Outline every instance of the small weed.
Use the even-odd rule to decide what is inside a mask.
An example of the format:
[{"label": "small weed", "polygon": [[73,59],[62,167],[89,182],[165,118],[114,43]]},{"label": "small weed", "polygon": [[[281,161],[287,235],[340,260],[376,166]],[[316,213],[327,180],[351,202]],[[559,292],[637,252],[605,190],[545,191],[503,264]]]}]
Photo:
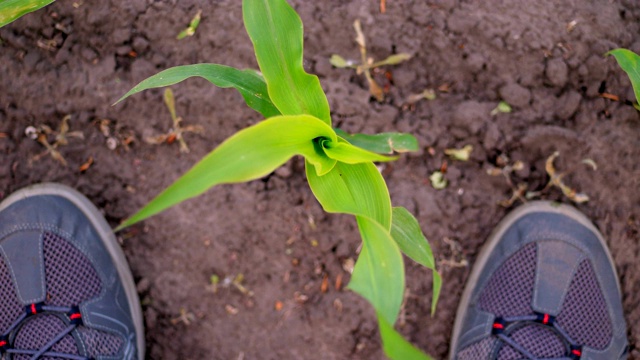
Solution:
[{"label": "small weed", "polygon": [[500,101],[498,105],[492,110],[490,114],[494,116],[500,113],[510,113],[512,112],[512,108],[508,103],[504,101]]},{"label": "small weed", "polygon": [[[572,201],[578,203],[583,203],[589,201],[589,197],[584,193],[577,192],[577,191],[564,183],[562,178],[576,170],[576,166],[565,172],[560,173],[555,169],[554,160],[560,155],[557,151],[547,158],[545,165],[545,169],[550,179],[546,186],[540,191],[527,193],[527,198],[532,198],[538,196],[547,190],[552,187],[556,187],[560,189],[564,195]],[[597,170],[597,166],[593,160],[589,159],[583,159],[580,163],[590,167],[594,170]]]},{"label": "small weed", "polygon": [[401,53],[392,55],[381,61],[375,62],[373,58],[367,56],[366,40],[362,30],[360,21],[359,19],[354,22],[354,28],[356,32],[356,43],[358,44],[361,57],[360,63],[349,61],[336,54],[332,55],[330,59],[330,63],[337,68],[351,68],[356,70],[357,74],[364,74],[368,84],[370,93],[378,102],[382,102],[384,99],[385,90],[372,78],[371,70],[386,65],[396,65],[410,59],[412,55],[405,53]]},{"label": "small weed", "polygon": [[[70,131],[69,125],[70,115],[66,115],[62,120],[57,131],[52,130],[49,126],[42,124],[37,127],[31,126],[27,127],[25,131],[25,135],[38,142],[46,148],[44,152],[33,157],[32,157],[31,161],[37,161],[46,155],[50,155],[55,160],[64,166],[67,166],[67,162],[57,148],[67,145],[69,138],[75,138],[84,139],[84,134],[80,131]],[[53,141],[50,140],[53,136]]]},{"label": "small weed", "polygon": [[173,127],[168,133],[152,137],[145,138],[145,142],[152,144],[160,144],[164,143],[171,144],[177,140],[180,145],[180,152],[187,153],[190,151],[184,138],[184,133],[192,133],[201,134],[205,131],[201,126],[195,125],[185,126],[181,126],[182,118],[176,115],[175,106],[175,101],[173,93],[168,87],[164,93],[164,101],[170,113],[172,119]]},{"label": "small weed", "polygon": [[180,310],[180,314],[176,317],[175,317],[170,320],[171,324],[176,325],[179,323],[181,323],[187,326],[194,322],[196,320],[196,316],[191,312],[188,312],[185,308],[181,308]]},{"label": "small weed", "polygon": [[200,23],[202,10],[198,10],[196,14],[192,19],[188,27],[183,30],[177,35],[176,39],[179,40],[183,39],[186,37],[193,36],[195,33]]},{"label": "small weed", "polygon": [[511,175],[516,171],[524,170],[524,163],[520,161],[516,161],[510,164],[510,159],[505,154],[501,154],[496,161],[497,167],[491,167],[487,170],[487,174],[491,176],[503,176],[506,182],[512,191],[512,196],[508,199],[500,201],[499,204],[504,207],[510,207],[518,200],[524,203],[527,201],[525,196],[528,185],[524,183],[520,183],[515,186]]}]

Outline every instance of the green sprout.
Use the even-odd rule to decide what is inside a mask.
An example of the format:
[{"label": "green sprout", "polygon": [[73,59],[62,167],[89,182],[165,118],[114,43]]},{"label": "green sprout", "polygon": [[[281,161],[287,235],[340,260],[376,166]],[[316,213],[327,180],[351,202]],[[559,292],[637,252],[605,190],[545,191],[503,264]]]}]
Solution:
[{"label": "green sprout", "polygon": [[54,2],[56,0],[2,0],[0,3],[0,28],[12,22],[26,14],[40,9]]},{"label": "green sprout", "polygon": [[626,72],[632,84],[637,102],[632,106],[640,111],[640,56],[629,50],[620,48],[609,51],[604,55],[613,55],[621,68]]},{"label": "green sprout", "polygon": [[201,19],[201,15],[202,11],[198,10],[196,14],[192,19],[188,27],[183,30],[177,35],[176,40],[180,40],[186,37],[193,36],[195,33],[199,24]]},{"label": "green sprout", "polygon": [[[141,82],[119,100],[147,89],[172,85],[193,76],[202,77],[219,87],[234,88],[240,92],[248,106],[260,113],[265,120],[239,131],[221,144],[138,212],[123,222],[116,230],[132,225],[183,201],[197,196],[216,185],[251,181],[268,175],[296,154],[305,157],[306,176],[313,193],[326,212],[354,214],[363,242],[362,250],[354,267],[348,288],[366,298],[376,310],[384,351],[392,359],[426,359],[430,358],[408,342],[394,329],[401,307],[405,290],[405,275],[402,253],[431,270],[433,274],[432,313],[436,306],[441,286],[430,245],[422,233],[418,221],[403,207],[392,207],[386,183],[373,161],[394,161],[397,157],[369,151],[365,147],[387,154],[393,151],[408,151],[417,149],[417,142],[394,132],[377,137],[352,137],[332,128],[329,104],[317,76],[306,73],[303,68],[303,32],[300,17],[285,0],[242,0],[244,25],[253,44],[260,71],[238,69],[218,64],[202,64],[174,67],[161,72]],[[385,145],[379,148],[376,141]]]}]

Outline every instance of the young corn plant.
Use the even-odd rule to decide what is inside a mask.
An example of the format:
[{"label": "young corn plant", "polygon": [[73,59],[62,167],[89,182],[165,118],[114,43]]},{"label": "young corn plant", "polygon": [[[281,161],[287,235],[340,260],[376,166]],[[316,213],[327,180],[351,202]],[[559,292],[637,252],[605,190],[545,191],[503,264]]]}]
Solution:
[{"label": "young corn plant", "polygon": [[121,229],[149,217],[185,200],[197,196],[215,185],[250,181],[266,176],[296,154],[305,157],[306,175],[312,191],[326,212],[354,214],[363,242],[362,250],[356,263],[348,287],[368,300],[376,310],[384,351],[392,359],[430,359],[407,341],[393,328],[401,308],[405,287],[405,277],[402,253],[433,271],[433,285],[432,313],[435,308],[442,280],[435,269],[432,251],[415,218],[403,207],[392,207],[386,183],[373,162],[397,159],[374,152],[388,153],[415,150],[418,144],[413,137],[403,134],[362,135],[354,137],[332,128],[329,106],[317,76],[306,73],[303,68],[303,27],[299,16],[285,0],[243,0],[242,5],[244,24],[253,44],[260,71],[242,70],[215,64],[200,64],[175,67],[161,72],[141,82],[119,100],[147,89],[171,85],[194,76],[205,78],[215,85],[238,90],[249,107],[260,113],[266,119],[238,132],[226,140],[150,202],[116,229]]}]

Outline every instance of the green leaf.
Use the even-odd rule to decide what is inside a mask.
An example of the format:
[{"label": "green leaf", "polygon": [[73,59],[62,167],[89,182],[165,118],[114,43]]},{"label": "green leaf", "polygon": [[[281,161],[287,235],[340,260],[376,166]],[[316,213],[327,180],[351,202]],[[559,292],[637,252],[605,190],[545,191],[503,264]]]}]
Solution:
[{"label": "green leaf", "polygon": [[393,325],[379,315],[378,314],[378,319],[381,337],[383,342],[383,349],[387,357],[393,360],[428,360],[433,359],[429,356],[428,356],[408,342],[394,329]]},{"label": "green leaf", "polygon": [[364,134],[355,134],[351,135],[339,129],[334,129],[338,135],[353,145],[380,154],[391,154],[395,152],[401,153],[413,151],[418,151],[419,147],[417,139],[412,134],[390,132],[372,135]]},{"label": "green leaf", "polygon": [[418,263],[430,269],[435,269],[435,264],[432,250],[429,243],[423,234],[417,219],[404,207],[393,207],[392,212],[392,221],[391,234],[393,238],[397,243],[402,252]]},{"label": "green leaf", "polygon": [[433,283],[432,316],[435,311],[440,291],[441,281],[440,275],[436,271],[434,258],[432,250],[428,241],[425,237],[416,218],[404,207],[394,207],[392,210],[392,222],[391,233],[392,237],[396,242],[403,253],[416,262],[432,270],[434,279]]},{"label": "green leaf", "polygon": [[262,114],[266,118],[281,114],[270,100],[265,81],[255,70],[248,69],[244,70],[240,70],[227,66],[215,64],[195,64],[170,68],[152,76],[141,82],[119,99],[114,105],[128,97],[144,90],[172,85],[191,77],[202,77],[218,87],[225,88],[234,88],[240,92],[248,106]]},{"label": "green leaf", "polygon": [[52,3],[55,0],[2,0],[0,3],[0,28],[12,22],[25,14],[35,11]]},{"label": "green leaf", "polygon": [[243,16],[246,29],[252,41],[260,69],[266,81],[270,98],[282,114],[287,115],[307,114],[315,116],[330,125],[331,121],[328,102],[317,77],[306,73],[303,68],[303,28],[301,20],[293,8],[284,0],[243,0]]},{"label": "green leaf", "polygon": [[325,141],[323,146],[326,154],[332,159],[349,164],[354,164],[373,161],[384,162],[393,161],[398,158],[395,156],[390,157],[377,154],[352,145],[345,140],[339,138],[338,142],[336,143]]},{"label": "green leaf", "polygon": [[640,103],[640,56],[629,50],[620,48],[612,50],[604,55],[613,55],[617,61],[620,67],[626,72],[630,79],[632,84],[637,102]]},{"label": "green leaf", "polygon": [[329,172],[322,176],[318,176],[312,165],[307,162],[306,167],[306,173],[309,184],[313,192],[325,211],[335,213],[343,213],[366,216],[376,221],[389,231],[391,225],[391,204],[388,190],[382,176],[372,163],[364,163],[352,165],[339,162]]},{"label": "green leaf", "polygon": [[390,324],[395,323],[403,300],[405,279],[404,274],[404,266],[402,257],[398,247],[387,230],[376,221],[364,216],[356,216],[358,225],[363,242],[362,250],[355,265],[348,288],[363,296],[373,305],[380,317]]},{"label": "green leaf", "polygon": [[273,117],[238,132],[226,140],[191,169],[138,212],[115,230],[119,230],[160,212],[187,199],[192,198],[219,184],[244,182],[260,178],[270,173],[294,155],[303,155],[319,174],[327,173],[337,162],[329,158],[316,147],[313,140],[319,137],[324,137],[337,141],[337,137],[331,127],[315,117],[307,115]]}]

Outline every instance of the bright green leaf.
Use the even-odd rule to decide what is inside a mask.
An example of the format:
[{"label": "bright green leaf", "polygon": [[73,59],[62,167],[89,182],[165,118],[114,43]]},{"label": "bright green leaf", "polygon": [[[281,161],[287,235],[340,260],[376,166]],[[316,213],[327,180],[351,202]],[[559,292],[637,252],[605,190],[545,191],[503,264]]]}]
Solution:
[{"label": "bright green leaf", "polygon": [[208,189],[219,184],[244,182],[260,178],[270,173],[294,155],[303,155],[318,173],[328,172],[336,162],[317,150],[313,140],[319,137],[332,138],[337,142],[337,138],[331,127],[314,117],[305,114],[297,116],[283,116],[270,118],[238,132],[226,140],[131,218],[127,219],[117,230],[147,218],[183,201],[201,194]]},{"label": "bright green leaf", "polygon": [[433,275],[434,279],[433,284],[432,313],[434,313],[437,303],[441,281],[440,277],[436,270],[434,258],[432,250],[428,241],[425,237],[416,218],[406,209],[402,207],[394,207],[392,211],[392,220],[391,235],[398,245],[401,251],[411,259],[433,271]]},{"label": "bright green leaf", "polygon": [[352,145],[346,140],[340,139],[337,143],[332,143],[328,141],[325,141],[324,152],[332,159],[349,164],[354,164],[366,162],[385,162],[397,160],[397,156],[385,156],[374,153]]},{"label": "bright green leaf", "polygon": [[428,360],[432,359],[408,342],[394,329],[393,325],[385,320],[382,316],[378,315],[378,320],[380,329],[380,333],[383,344],[383,349],[387,357],[393,360]]},{"label": "bright green leaf", "polygon": [[339,129],[334,129],[338,135],[346,140],[353,145],[380,154],[391,154],[395,152],[401,153],[419,150],[418,140],[413,135],[404,133],[395,133],[391,132],[372,135],[364,134],[355,134],[351,135]]},{"label": "bright green leaf", "polygon": [[403,300],[405,279],[404,274],[404,263],[399,248],[387,230],[377,222],[367,217],[357,216],[357,222],[363,242],[362,250],[355,265],[348,288],[362,296],[372,304],[381,318],[391,324],[395,323]]},{"label": "bright green leaf", "polygon": [[355,215],[363,215],[376,221],[389,230],[391,225],[391,204],[388,190],[382,176],[372,163],[363,163],[353,165],[337,162],[333,169],[321,177],[317,175],[312,165],[307,162],[306,167],[306,173],[309,184],[313,192],[325,211],[335,213],[345,213]]},{"label": "bright green leaf", "polygon": [[331,125],[331,121],[328,103],[317,76],[306,73],[303,68],[303,27],[300,18],[293,8],[284,0],[243,0],[243,16],[246,29],[252,41],[260,69],[266,81],[270,98],[282,114],[287,115],[310,114],[320,119]]},{"label": "bright green leaf", "polygon": [[25,14],[35,11],[52,3],[55,0],[2,0],[0,3],[0,28],[12,22]]},{"label": "bright green leaf", "polygon": [[215,64],[196,64],[170,68],[148,78],[137,85],[117,101],[114,105],[128,97],[144,90],[172,85],[191,77],[202,77],[218,87],[225,88],[234,88],[240,92],[248,106],[262,114],[266,118],[281,114],[270,100],[265,81],[254,69],[240,70],[227,66]]},{"label": "bright green leaf", "polygon": [[640,103],[640,56],[629,50],[620,48],[609,51],[606,55],[613,55],[617,61],[620,67],[626,72],[630,79],[632,84],[637,102]]}]

